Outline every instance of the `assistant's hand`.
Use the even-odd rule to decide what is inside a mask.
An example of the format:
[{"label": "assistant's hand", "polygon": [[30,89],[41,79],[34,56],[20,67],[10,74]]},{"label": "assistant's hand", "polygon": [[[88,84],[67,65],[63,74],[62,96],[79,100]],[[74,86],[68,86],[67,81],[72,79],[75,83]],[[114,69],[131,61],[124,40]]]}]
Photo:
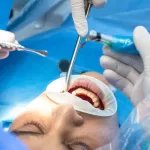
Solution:
[{"label": "assistant's hand", "polygon": [[101,65],[106,69],[104,72],[104,76],[109,83],[110,83],[121,91],[127,96],[128,96],[133,104],[136,105],[142,100],[144,100],[150,93],[150,35],[147,30],[143,27],[140,26],[135,29],[133,34],[134,40],[135,45],[140,54],[141,55],[133,55],[122,53],[115,52],[110,49],[111,48],[105,47],[103,49],[104,55],[106,55],[100,58]]},{"label": "assistant's hand", "polygon": [[[87,34],[88,30],[88,25],[85,15],[85,9],[87,5],[88,1],[89,0],[71,0],[71,5],[73,18],[75,25],[77,31],[79,35],[83,37]],[[94,6],[97,7],[103,7],[104,5],[107,1],[108,0],[91,0]]]},{"label": "assistant's hand", "polygon": [[[0,30],[0,41],[12,42],[13,44],[15,41],[15,35],[13,33],[2,30]],[[4,59],[4,58],[8,57],[9,53],[10,52],[14,50],[12,49],[5,48],[5,49],[1,47],[0,48],[0,59]]]}]

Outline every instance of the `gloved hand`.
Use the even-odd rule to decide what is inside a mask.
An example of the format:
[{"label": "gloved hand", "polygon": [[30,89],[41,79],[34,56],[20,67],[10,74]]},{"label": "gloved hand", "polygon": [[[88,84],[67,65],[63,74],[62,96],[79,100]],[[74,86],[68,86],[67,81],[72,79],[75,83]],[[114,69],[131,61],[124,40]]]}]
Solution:
[{"label": "gloved hand", "polygon": [[106,69],[104,72],[104,76],[109,83],[110,83],[121,91],[128,97],[130,98],[131,102],[135,105],[136,105],[141,101],[145,99],[150,93],[150,35],[147,30],[143,27],[140,26],[135,29],[133,34],[134,40],[135,45],[140,54],[141,55],[133,55],[122,53],[112,51],[110,48],[106,47],[103,48],[103,52],[105,56],[102,56],[100,59],[101,65]]},{"label": "gloved hand", "polygon": [[[0,41],[12,42],[12,43],[16,42],[15,39],[15,35],[13,33],[2,30],[0,30]],[[6,49],[0,47],[0,59],[4,59],[4,58],[8,57],[9,53],[10,52],[14,50],[12,49],[8,49],[4,48]]]},{"label": "gloved hand", "polygon": [[87,5],[88,1],[92,1],[93,5],[96,7],[103,7],[104,5],[107,1],[108,0],[71,0],[71,2],[72,14],[76,29],[79,35],[83,37],[88,33],[88,25],[85,15],[85,9]]}]

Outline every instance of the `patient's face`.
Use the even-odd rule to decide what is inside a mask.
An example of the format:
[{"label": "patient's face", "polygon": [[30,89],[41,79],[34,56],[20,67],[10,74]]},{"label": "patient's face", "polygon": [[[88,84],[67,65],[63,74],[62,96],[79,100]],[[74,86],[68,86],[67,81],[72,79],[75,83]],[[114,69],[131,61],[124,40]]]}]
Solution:
[{"label": "patient's face", "polygon": [[[96,148],[104,145],[110,142],[113,138],[117,131],[118,127],[117,116],[116,114],[110,117],[102,117],[94,116],[87,114],[75,111],[72,106],[68,104],[62,105],[55,103],[49,99],[45,93],[42,93],[41,95],[31,102],[25,111],[20,116],[16,118],[10,130],[14,132],[28,147],[29,149],[34,150],[92,150]],[[86,73],[86,75],[92,76],[106,83],[103,79],[102,76],[95,73]]]}]

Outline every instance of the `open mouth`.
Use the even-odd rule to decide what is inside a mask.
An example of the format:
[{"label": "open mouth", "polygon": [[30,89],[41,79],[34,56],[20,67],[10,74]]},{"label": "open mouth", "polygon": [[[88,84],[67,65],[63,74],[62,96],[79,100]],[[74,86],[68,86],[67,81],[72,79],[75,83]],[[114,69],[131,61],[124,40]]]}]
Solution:
[{"label": "open mouth", "polygon": [[105,117],[114,115],[116,113],[117,109],[117,105],[116,100],[114,95],[108,86],[103,83],[104,82],[93,77],[82,75],[72,75],[70,85],[68,92],[63,90],[65,89],[64,88],[66,83],[65,77],[60,78],[56,80],[49,84],[46,90],[46,93],[49,99],[57,104],[69,104],[73,106],[76,111],[77,111],[96,116],[101,116]]},{"label": "open mouth", "polygon": [[98,108],[102,110],[104,110],[104,108],[105,108],[102,100],[103,98],[103,94],[100,88],[94,83],[91,80],[87,79],[81,78],[77,80],[76,80],[71,86],[68,91],[70,93],[73,95],[78,97],[82,99],[83,100],[87,101],[96,108]]}]

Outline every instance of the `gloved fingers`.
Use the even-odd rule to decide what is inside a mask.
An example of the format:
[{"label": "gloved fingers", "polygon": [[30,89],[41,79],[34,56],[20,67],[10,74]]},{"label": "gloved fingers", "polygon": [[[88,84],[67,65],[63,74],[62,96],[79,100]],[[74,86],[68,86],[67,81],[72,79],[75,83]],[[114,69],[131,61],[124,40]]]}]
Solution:
[{"label": "gloved fingers", "polygon": [[4,48],[0,47],[0,53],[3,52],[10,52],[15,50],[12,48]]},{"label": "gloved fingers", "polygon": [[143,27],[141,26],[137,26],[139,27],[136,27],[133,33],[134,41],[135,44],[137,49],[139,52],[141,56],[144,63],[144,70],[146,75],[149,76],[150,76],[150,35],[147,30]]},{"label": "gloved fingers", "polygon": [[8,57],[9,56],[9,52],[7,51],[3,52],[0,52],[0,59],[3,59]]},{"label": "gloved fingers", "polygon": [[19,44],[19,43],[16,39],[14,42],[15,44]]},{"label": "gloved fingers", "polygon": [[97,7],[103,7],[107,2],[107,0],[92,0],[94,6]]},{"label": "gloved fingers", "polygon": [[[2,42],[6,41],[4,42],[9,42],[14,43],[15,41],[15,35],[12,33],[7,31],[1,30],[0,31],[0,43],[2,40]],[[14,49],[0,47],[0,59],[4,59],[4,58],[8,57],[9,53],[10,52],[14,50]]]},{"label": "gloved fingers", "polygon": [[143,27],[141,26],[137,26],[139,27],[136,27],[133,33],[134,41],[137,48],[137,49],[143,58],[149,55],[150,55],[150,49],[149,51],[150,47],[150,35],[147,30]]},{"label": "gloved fingers", "polygon": [[[145,77],[144,73],[142,73],[134,86],[134,87],[131,93],[130,98],[130,99],[135,106],[140,102],[143,101],[145,96],[144,97],[144,93],[145,89],[143,89],[144,82],[143,82]],[[149,89],[148,86],[147,89]]]},{"label": "gloved fingers", "polygon": [[7,31],[1,30],[0,31],[0,41],[12,42],[12,44],[15,40],[15,34],[12,33]]},{"label": "gloved fingers", "polygon": [[103,50],[104,55],[109,56],[125,64],[130,66],[140,73],[142,73],[144,68],[143,65],[143,63],[141,57],[137,55],[128,54],[119,52],[114,52],[116,51],[111,50],[111,48],[107,46],[105,46],[104,45]]},{"label": "gloved fingers", "polygon": [[105,70],[103,76],[104,74],[105,79],[111,84],[122,92],[128,97],[130,97],[131,92],[133,87],[133,84],[127,79],[121,76],[115,72],[111,70]]},{"label": "gloved fingers", "polygon": [[111,70],[115,72],[119,75],[125,78],[131,82],[133,85],[138,79],[140,74],[133,68],[132,67],[125,64],[115,59],[108,56],[103,56],[100,58],[100,62],[102,66],[106,69],[107,69]]},{"label": "gloved fingers", "polygon": [[85,16],[85,11],[84,0],[71,0],[71,2],[72,14],[76,29],[79,35],[82,37],[86,36],[86,35],[88,32],[88,25],[87,20]]}]

